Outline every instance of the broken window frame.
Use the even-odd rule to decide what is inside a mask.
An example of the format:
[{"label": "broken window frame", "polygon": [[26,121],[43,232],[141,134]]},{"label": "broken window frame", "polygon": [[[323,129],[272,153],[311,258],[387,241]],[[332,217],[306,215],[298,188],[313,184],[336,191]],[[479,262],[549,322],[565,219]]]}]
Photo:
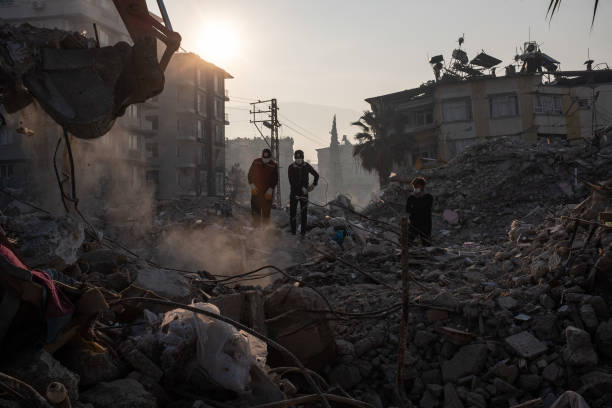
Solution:
[{"label": "broken window frame", "polygon": [[[519,112],[518,97],[516,93],[502,93],[500,94],[495,94],[489,95],[490,117],[492,119],[499,119],[515,117],[519,116]],[[514,112],[504,113],[496,112],[496,104],[499,110],[499,106],[511,107]],[[501,100],[506,99],[503,101]]]},{"label": "broken window frame", "polygon": [[534,102],[534,113],[541,115],[563,115],[562,102],[562,95],[558,94],[536,94]]},{"label": "broken window frame", "polygon": [[[451,98],[442,100],[441,106],[442,114],[442,118],[444,123],[472,122],[472,114],[471,97],[467,96],[468,97]],[[448,107],[455,105],[454,111],[458,113],[460,109],[459,104],[463,104],[462,109],[464,110],[464,114],[460,116],[449,117]]]}]

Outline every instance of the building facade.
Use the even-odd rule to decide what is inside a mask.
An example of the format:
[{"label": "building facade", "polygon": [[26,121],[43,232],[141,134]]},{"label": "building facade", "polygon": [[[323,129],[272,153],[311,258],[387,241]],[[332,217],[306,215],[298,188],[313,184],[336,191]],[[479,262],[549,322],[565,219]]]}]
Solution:
[{"label": "building facade", "polygon": [[[261,156],[262,150],[269,146],[262,138],[237,138],[226,140],[226,147],[225,158],[226,170],[228,170],[235,164],[239,164],[240,168],[247,173],[253,160]],[[279,141],[279,171],[281,194],[281,200],[285,205],[289,200],[288,166],[293,162],[294,146],[294,140],[291,138],[281,138]]]},{"label": "building facade", "polygon": [[146,178],[149,185],[155,188],[158,199],[165,199],[183,196],[196,196],[201,195],[224,196],[225,184],[225,126],[229,124],[229,118],[225,111],[225,102],[229,100],[225,86],[225,80],[233,77],[222,69],[201,59],[198,55],[191,53],[177,53],[173,57],[166,71],[166,83],[163,91],[148,111],[145,105],[145,118],[148,114],[156,129],[146,137],[146,148],[149,165]]},{"label": "building facade", "polygon": [[516,73],[498,77],[491,75],[448,80],[432,81],[417,88],[366,99],[374,112],[382,112],[390,110],[400,115],[404,123],[404,137],[410,138],[412,149],[406,153],[405,164],[412,165],[423,159],[449,160],[471,145],[490,138],[509,137],[526,140],[534,140],[545,137],[556,137],[574,140],[591,137],[594,131],[612,125],[612,70],[556,72],[554,81],[544,81],[545,73]]}]

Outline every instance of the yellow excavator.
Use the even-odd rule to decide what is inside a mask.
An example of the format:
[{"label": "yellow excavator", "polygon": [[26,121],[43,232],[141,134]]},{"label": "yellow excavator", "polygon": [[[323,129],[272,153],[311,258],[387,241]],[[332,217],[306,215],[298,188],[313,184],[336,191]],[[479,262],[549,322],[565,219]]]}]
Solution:
[{"label": "yellow excavator", "polygon": [[[66,131],[79,138],[92,139],[103,135],[111,129],[117,117],[122,116],[129,105],[142,102],[162,92],[164,85],[164,72],[172,56],[180,46],[181,36],[172,29],[163,1],[157,0],[162,14],[163,24],[149,13],[145,0],[112,0],[133,41],[133,46],[123,41],[111,46],[100,47],[97,41],[87,38],[81,34],[54,29],[37,28],[27,24],[16,26],[0,23],[0,103],[8,113],[17,112],[36,100],[45,111]],[[166,48],[160,59],[157,54],[157,40],[163,41]]]}]

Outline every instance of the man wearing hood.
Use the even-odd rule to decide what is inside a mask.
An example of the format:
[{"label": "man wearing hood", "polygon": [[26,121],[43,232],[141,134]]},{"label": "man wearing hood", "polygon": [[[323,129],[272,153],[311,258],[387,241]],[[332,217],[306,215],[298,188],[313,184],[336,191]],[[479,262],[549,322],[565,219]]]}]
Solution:
[{"label": "man wearing hood", "polygon": [[262,150],[262,157],[254,160],[248,172],[248,180],[251,190],[251,208],[253,217],[256,224],[260,222],[268,222],[270,217],[270,212],[272,207],[273,193],[279,179],[278,167],[277,163],[273,160],[270,149],[267,148]]},{"label": "man wearing hood", "polygon": [[[301,228],[301,235],[304,236],[306,231],[307,219],[308,193],[314,189],[318,182],[319,175],[309,163],[304,162],[304,154],[302,150],[296,150],[294,154],[295,161],[288,167],[288,174],[290,186],[290,218],[292,234],[296,235],[297,225],[297,220],[296,218],[298,201],[300,204]],[[312,174],[314,178],[312,184],[309,184],[309,174]]]}]

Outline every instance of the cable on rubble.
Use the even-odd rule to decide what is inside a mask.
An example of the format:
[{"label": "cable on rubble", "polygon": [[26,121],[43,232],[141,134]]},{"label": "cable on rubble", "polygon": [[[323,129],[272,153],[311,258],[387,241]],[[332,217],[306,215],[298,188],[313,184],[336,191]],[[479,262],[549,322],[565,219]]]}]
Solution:
[{"label": "cable on rubble", "polygon": [[309,384],[316,392],[316,394],[326,408],[331,408],[329,400],[298,358],[286,348],[275,341],[246,326],[227,317],[194,307],[179,303],[165,300],[137,297],[131,297],[117,300],[110,303],[112,304],[129,303],[153,303],[178,308],[207,316],[207,317],[221,321],[231,325],[265,342],[269,345],[293,360]]}]

